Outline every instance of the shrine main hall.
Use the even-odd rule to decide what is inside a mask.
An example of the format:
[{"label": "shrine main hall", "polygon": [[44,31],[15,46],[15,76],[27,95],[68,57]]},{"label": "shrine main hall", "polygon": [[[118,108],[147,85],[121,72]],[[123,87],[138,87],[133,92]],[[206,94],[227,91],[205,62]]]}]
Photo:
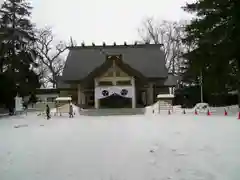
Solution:
[{"label": "shrine main hall", "polygon": [[70,47],[63,73],[58,88],[62,89],[60,93],[61,96],[71,96],[74,103],[84,108],[138,108],[150,105],[157,101],[157,94],[172,94],[175,86],[176,86],[176,77],[168,73],[166,66],[166,61],[165,56],[160,44],[137,44],[129,45],[125,43],[122,45],[106,45],[105,42],[102,46],[92,44],[91,46],[82,45],[77,47]]}]

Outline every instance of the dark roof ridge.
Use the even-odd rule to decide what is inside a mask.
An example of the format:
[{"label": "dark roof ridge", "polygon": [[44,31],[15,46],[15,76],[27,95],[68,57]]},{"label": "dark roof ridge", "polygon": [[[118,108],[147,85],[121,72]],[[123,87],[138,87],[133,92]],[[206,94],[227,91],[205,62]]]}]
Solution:
[{"label": "dark roof ridge", "polygon": [[68,47],[69,50],[76,49],[97,49],[112,48],[124,48],[122,47],[129,48],[136,48],[151,47],[161,47],[164,45],[162,44],[147,44],[143,43],[145,44],[131,44],[123,45],[125,44],[115,45],[93,45],[95,46],[91,45],[77,46],[72,47]]}]

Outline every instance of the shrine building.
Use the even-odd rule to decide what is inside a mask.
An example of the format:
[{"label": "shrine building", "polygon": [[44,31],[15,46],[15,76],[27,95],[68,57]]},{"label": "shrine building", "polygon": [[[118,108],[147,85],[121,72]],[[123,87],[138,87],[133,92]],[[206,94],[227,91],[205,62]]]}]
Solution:
[{"label": "shrine building", "polygon": [[108,45],[104,44],[100,46],[95,45],[87,46],[84,45],[76,47],[70,47],[63,73],[63,74],[57,87],[63,90],[60,92],[61,96],[72,96],[73,102],[81,107],[86,108],[135,108],[142,107],[153,104],[157,99],[157,94],[172,94],[177,83],[175,76],[168,74],[165,56],[160,44],[141,44],[127,45],[125,42],[124,45],[116,45],[114,42],[114,45]]}]

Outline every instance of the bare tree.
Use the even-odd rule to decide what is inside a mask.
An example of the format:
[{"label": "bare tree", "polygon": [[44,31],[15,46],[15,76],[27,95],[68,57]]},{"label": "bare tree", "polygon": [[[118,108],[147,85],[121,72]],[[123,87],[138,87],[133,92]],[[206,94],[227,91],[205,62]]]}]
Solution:
[{"label": "bare tree", "polygon": [[180,22],[162,21],[158,22],[152,18],[148,18],[142,22],[142,27],[138,29],[139,34],[142,40],[141,42],[146,43],[163,44],[163,50],[165,54],[166,60],[166,65],[168,69],[169,73],[177,74],[180,72],[181,62],[183,60],[181,57],[183,51],[185,51],[186,46],[182,44],[182,39],[184,36],[184,27],[186,22]]},{"label": "bare tree", "polygon": [[[41,57],[38,62],[39,66],[38,70],[41,77],[42,82],[45,87],[48,83],[52,84],[52,87],[55,88],[57,83],[57,79],[61,74],[63,70],[65,63],[64,58],[62,55],[67,49],[67,44],[61,41],[57,42],[54,41],[54,36],[50,27],[46,27],[43,29],[41,29],[37,31],[38,37],[37,48],[39,53]],[[73,45],[73,41],[71,41],[72,43],[71,44]]]}]

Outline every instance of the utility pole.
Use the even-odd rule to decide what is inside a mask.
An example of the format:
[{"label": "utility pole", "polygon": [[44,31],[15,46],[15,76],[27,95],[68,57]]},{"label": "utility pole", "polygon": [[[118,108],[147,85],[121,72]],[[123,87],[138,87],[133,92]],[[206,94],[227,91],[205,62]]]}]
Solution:
[{"label": "utility pole", "polygon": [[201,69],[200,76],[200,91],[201,95],[200,93],[201,97],[201,103],[203,103],[203,78],[202,71]]}]

